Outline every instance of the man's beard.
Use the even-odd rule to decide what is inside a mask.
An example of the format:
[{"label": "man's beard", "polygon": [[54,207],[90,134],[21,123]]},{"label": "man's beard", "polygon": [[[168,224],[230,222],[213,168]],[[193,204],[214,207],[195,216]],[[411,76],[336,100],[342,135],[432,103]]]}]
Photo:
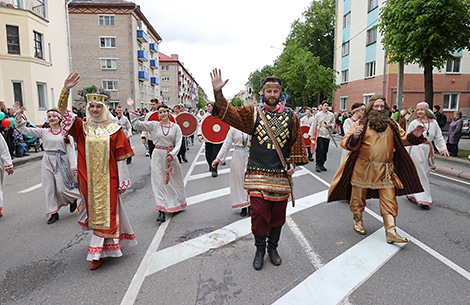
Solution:
[{"label": "man's beard", "polygon": [[373,129],[378,132],[384,132],[387,128],[389,124],[388,110],[377,111],[379,110],[370,110],[370,111],[367,115],[368,121],[368,125]]},{"label": "man's beard", "polygon": [[267,98],[263,96],[263,102],[269,106],[275,106],[279,104],[281,100],[280,98],[274,101],[271,101]]}]

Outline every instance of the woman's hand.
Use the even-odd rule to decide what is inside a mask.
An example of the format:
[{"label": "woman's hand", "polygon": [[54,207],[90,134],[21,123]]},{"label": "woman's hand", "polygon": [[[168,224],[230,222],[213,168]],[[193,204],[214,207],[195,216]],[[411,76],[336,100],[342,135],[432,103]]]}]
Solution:
[{"label": "woman's hand", "polygon": [[440,154],[446,158],[446,159],[449,158],[449,154],[448,150],[445,150],[440,153]]},{"label": "woman's hand", "polygon": [[78,172],[78,170],[76,169],[72,169],[71,171],[73,176],[77,176]]},{"label": "woman's hand", "polygon": [[129,111],[135,112],[134,107],[134,102],[132,98],[128,98],[127,101],[127,103]]},{"label": "woman's hand", "polygon": [[168,154],[166,159],[168,159],[166,160],[170,162],[173,161],[174,158],[173,157],[171,154]]},{"label": "woman's hand", "polygon": [[202,135],[198,135],[198,139],[200,143],[203,139],[203,136]]},{"label": "woman's hand", "polygon": [[8,168],[10,169],[6,169],[6,172],[9,174],[7,175],[12,175],[14,171],[13,168]]},{"label": "woman's hand", "polygon": [[216,159],[211,163],[213,164],[211,164],[213,168],[215,168],[219,162],[219,161],[220,160]]},{"label": "woman's hand", "polygon": [[64,86],[63,88],[68,91],[69,90],[75,86],[78,82],[80,78],[80,75],[77,73],[79,72],[73,72],[66,78],[64,82]]},{"label": "woman's hand", "polygon": [[21,117],[21,115],[23,112],[23,110],[18,101],[16,101],[15,103],[14,101],[13,107],[14,113],[16,114],[17,118],[18,116]]}]

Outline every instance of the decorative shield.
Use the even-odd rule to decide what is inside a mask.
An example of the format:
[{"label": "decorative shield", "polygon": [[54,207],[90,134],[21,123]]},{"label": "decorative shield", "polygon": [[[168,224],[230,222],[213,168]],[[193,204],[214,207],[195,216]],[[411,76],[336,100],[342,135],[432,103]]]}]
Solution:
[{"label": "decorative shield", "polygon": [[310,127],[308,126],[301,126],[302,138],[303,136],[304,143],[306,147],[308,147],[312,144],[311,143],[310,137],[308,133],[310,129]]},{"label": "decorative shield", "polygon": [[201,129],[203,137],[209,142],[214,144],[218,144],[222,143],[225,139],[227,135],[230,128],[229,125],[210,115],[203,119],[201,125]]},{"label": "decorative shield", "polygon": [[177,123],[180,127],[182,131],[183,136],[190,136],[194,134],[197,130],[198,124],[197,118],[193,115],[187,112],[182,112],[176,116],[176,121]]},{"label": "decorative shield", "polygon": [[315,149],[317,140],[317,136],[318,128],[315,129],[314,138],[313,136],[314,140],[314,142],[313,140],[310,146],[310,151],[312,154],[315,153]]},{"label": "decorative shield", "polygon": [[[161,121],[160,117],[159,119],[158,113],[156,110],[154,113],[149,116],[148,121]],[[173,115],[170,114],[169,119],[171,122],[176,123],[176,121]]]}]

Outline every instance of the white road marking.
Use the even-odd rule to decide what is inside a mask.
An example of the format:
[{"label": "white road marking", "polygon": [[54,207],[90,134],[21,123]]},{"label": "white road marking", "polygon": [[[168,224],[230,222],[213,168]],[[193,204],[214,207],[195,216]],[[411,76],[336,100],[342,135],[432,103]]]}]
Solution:
[{"label": "white road marking", "polygon": [[42,183],[40,183],[31,187],[18,192],[19,193],[23,194],[26,193],[27,193],[42,187]]},{"label": "white road marking", "polygon": [[[196,162],[196,165],[207,165],[207,160],[206,162],[205,157],[203,161],[200,161]],[[226,157],[225,161],[231,160],[232,158],[232,156],[228,156],[230,157]],[[221,166],[220,164],[219,166]]]},{"label": "white road marking", "polygon": [[[204,172],[206,173],[196,174],[189,177],[188,181],[196,180],[208,177],[211,177],[212,173],[210,172]],[[227,169],[218,170],[218,175],[226,174],[230,172],[230,168],[225,168]]]},{"label": "white road marking", "polygon": [[439,177],[448,179],[454,181],[465,184],[470,185],[470,182],[465,181],[453,178],[445,175],[439,174],[435,172],[431,172],[431,174]]},{"label": "white road marking", "polygon": [[190,197],[186,199],[188,207],[190,205],[191,205],[211,199],[220,197],[228,195],[230,195],[230,187],[225,187],[227,188],[218,189],[213,191],[200,194]]}]

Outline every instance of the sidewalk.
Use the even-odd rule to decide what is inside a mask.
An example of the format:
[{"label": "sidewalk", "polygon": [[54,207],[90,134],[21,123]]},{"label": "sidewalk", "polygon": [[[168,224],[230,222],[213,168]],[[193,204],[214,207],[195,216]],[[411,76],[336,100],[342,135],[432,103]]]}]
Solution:
[{"label": "sidewalk", "polygon": [[41,160],[44,154],[44,151],[38,150],[40,151],[36,152],[32,149],[28,152],[29,156],[19,157],[12,157],[12,162],[14,166],[18,166],[29,162]]}]

